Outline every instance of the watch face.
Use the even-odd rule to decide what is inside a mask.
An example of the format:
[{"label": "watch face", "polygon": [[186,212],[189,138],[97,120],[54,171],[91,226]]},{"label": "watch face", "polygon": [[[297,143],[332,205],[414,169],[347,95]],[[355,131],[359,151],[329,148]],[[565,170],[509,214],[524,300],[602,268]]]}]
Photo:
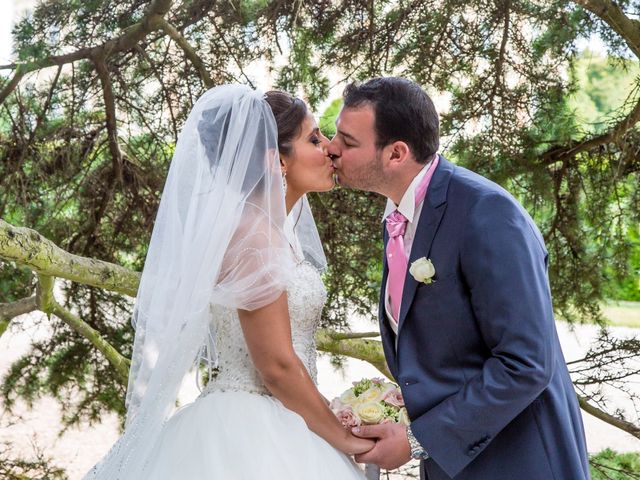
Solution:
[{"label": "watch face", "polygon": [[411,456],[413,459],[420,460],[425,460],[431,457],[423,450],[419,450],[414,452],[412,450]]}]

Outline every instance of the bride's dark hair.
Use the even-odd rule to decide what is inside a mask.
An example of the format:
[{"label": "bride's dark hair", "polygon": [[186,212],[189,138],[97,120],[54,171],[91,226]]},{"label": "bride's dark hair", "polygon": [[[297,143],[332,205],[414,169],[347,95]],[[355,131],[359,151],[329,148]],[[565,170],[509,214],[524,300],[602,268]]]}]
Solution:
[{"label": "bride's dark hair", "polygon": [[299,135],[301,131],[303,121],[308,114],[308,110],[304,101],[285,92],[274,90],[266,92],[265,99],[271,108],[275,118],[278,132],[278,147],[280,154],[289,155],[292,150],[292,143]]}]

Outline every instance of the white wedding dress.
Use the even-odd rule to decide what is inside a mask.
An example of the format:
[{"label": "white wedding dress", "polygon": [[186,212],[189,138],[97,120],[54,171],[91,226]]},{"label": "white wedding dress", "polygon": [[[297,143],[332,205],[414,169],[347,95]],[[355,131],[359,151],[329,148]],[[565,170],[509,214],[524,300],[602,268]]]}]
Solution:
[{"label": "white wedding dress", "polygon": [[[364,479],[364,475],[351,458],[337,450],[309,429],[301,416],[286,408],[264,386],[248,352],[236,310],[213,306],[211,318],[215,319],[216,343],[218,349],[219,371],[215,379],[209,382],[196,401],[181,408],[166,423],[150,457],[144,478],[156,480],[195,480],[276,479],[335,480]],[[315,333],[326,298],[326,292],[318,271],[306,261],[298,262],[288,288],[288,299],[294,349],[307,368],[312,378],[317,381]]]}]

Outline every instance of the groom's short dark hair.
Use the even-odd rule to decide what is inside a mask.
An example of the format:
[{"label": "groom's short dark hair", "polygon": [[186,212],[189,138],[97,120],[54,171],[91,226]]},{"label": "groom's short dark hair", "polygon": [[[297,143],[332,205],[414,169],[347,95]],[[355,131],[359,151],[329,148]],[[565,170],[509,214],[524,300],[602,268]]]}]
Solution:
[{"label": "groom's short dark hair", "polygon": [[439,148],[439,123],[438,116],[432,101],[425,91],[417,84],[407,79],[396,77],[375,77],[363,83],[353,82],[346,87],[343,93],[344,108],[357,108],[369,104],[373,109],[375,116],[376,146],[381,148],[395,141],[402,141],[408,144],[419,163],[426,163]]}]

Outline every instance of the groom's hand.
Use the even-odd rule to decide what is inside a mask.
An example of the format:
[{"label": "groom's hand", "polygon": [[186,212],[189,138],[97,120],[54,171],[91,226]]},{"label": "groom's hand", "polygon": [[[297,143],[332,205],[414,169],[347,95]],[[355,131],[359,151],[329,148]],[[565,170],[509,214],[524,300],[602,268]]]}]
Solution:
[{"label": "groom's hand", "polygon": [[411,459],[410,452],[410,446],[407,438],[406,425],[395,423],[387,423],[385,424],[355,427],[351,430],[353,434],[362,438],[368,438],[377,440],[375,446],[369,451],[363,454],[356,455],[355,460],[360,463],[368,463],[375,464],[384,469],[395,469],[405,464]]}]

